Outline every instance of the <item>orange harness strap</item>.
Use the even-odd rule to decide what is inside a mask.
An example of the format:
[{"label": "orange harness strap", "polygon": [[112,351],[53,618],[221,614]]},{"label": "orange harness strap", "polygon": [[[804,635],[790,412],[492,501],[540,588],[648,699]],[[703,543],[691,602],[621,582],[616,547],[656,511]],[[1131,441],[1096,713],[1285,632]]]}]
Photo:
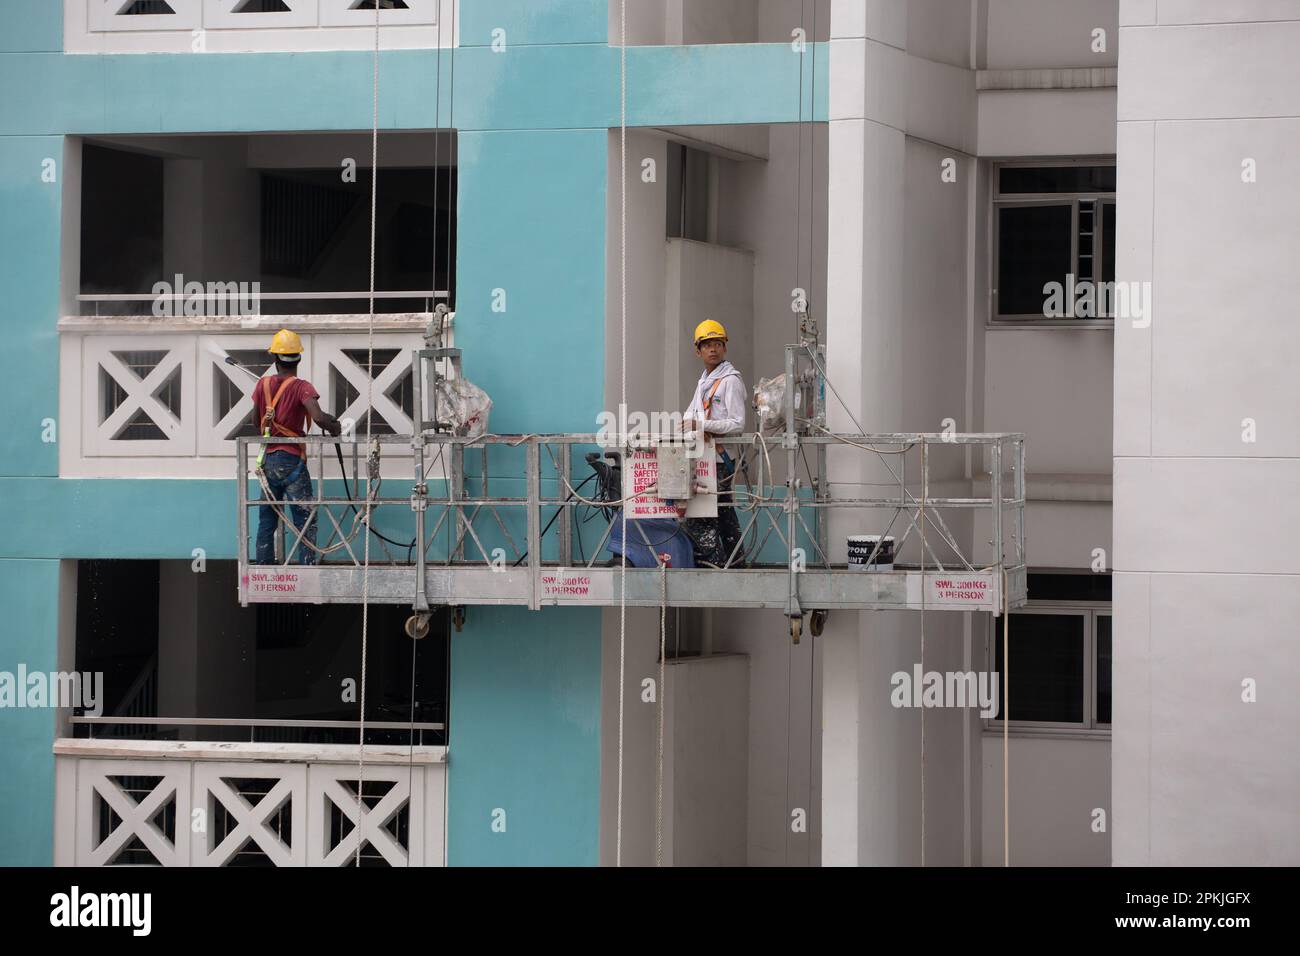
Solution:
[{"label": "orange harness strap", "polygon": [[[269,377],[262,378],[263,394],[266,405],[262,422],[264,433],[273,429],[276,434],[287,437],[303,437],[300,433],[276,421],[275,416],[276,406],[288,387],[296,380],[295,376],[290,375],[281,384],[272,398],[271,391],[271,382]],[[304,447],[295,445],[293,449],[295,454],[305,458],[307,453]]]},{"label": "orange harness strap", "polygon": [[706,419],[711,419],[711,408],[714,397],[723,379],[719,378],[715,382],[706,399],[702,402],[705,413]]}]

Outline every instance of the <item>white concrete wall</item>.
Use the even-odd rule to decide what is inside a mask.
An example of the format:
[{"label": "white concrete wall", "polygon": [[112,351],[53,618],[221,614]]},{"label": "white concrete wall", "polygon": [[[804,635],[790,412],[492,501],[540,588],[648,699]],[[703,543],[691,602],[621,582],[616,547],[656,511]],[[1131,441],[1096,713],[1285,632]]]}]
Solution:
[{"label": "white concrete wall", "polygon": [[671,0],[666,4],[670,42],[689,44],[703,44],[756,41],[758,32],[758,9],[753,0]]},{"label": "white concrete wall", "polygon": [[[791,42],[793,29],[801,25],[810,39],[828,39],[831,0],[815,0],[816,11],[804,0],[631,0],[627,4],[627,45],[665,45],[771,42]],[[610,0],[609,21],[609,42],[617,44],[621,35],[621,0]]]},{"label": "white concrete wall", "polygon": [[[628,233],[628,397],[632,410],[683,410],[702,368],[689,340],[691,328],[707,314],[722,320],[732,334],[729,355],[749,385],[783,368],[784,346],[793,336],[790,290],[795,286],[796,169],[802,152],[804,183],[799,281],[810,289],[817,311],[825,300],[826,131],[791,125],[759,130],[767,158],[748,160],[716,156],[716,244],[666,239],[666,133],[629,132]],[[716,613],[715,650],[750,655],[745,841],[747,862],[757,865],[806,865],[817,860],[817,795],[809,799],[809,641],[788,652],[788,624],[777,612]],[[617,406],[619,383],[620,304],[618,136],[611,133],[606,339],[606,399],[611,409]],[[653,767],[625,762],[624,861],[652,851],[653,834],[631,820],[653,819],[653,807],[640,804],[647,785],[653,795]],[[657,614],[628,611],[640,635],[630,644],[642,673],[652,673],[657,637]],[[653,726],[640,710],[627,711],[624,737],[653,755]],[[606,625],[606,684],[616,692],[617,614]],[[608,780],[602,786],[602,861],[613,860],[607,821],[614,809]],[[796,693],[790,720],[790,794],[785,794],[788,680]],[[807,834],[790,834],[790,809],[795,806],[811,811]],[[659,183],[643,184],[639,174],[644,157],[655,157],[660,172]],[[673,137],[689,137],[699,149],[709,144],[685,128],[671,131]],[[605,725],[605,746],[616,732],[617,708]],[[607,771],[617,754],[613,749],[604,755]],[[812,173],[815,153],[820,171]]]},{"label": "white concrete wall", "polygon": [[[925,23],[943,19],[933,7],[918,8],[918,35],[909,39],[909,8],[901,3],[836,4],[831,48],[830,200],[827,313],[830,376],[865,430],[940,430],[946,417],[969,429],[975,260],[970,252],[975,162],[966,151],[974,148],[974,78],[957,67],[906,55],[905,45],[961,61],[951,34],[926,35]],[[959,865],[979,861],[979,746],[974,711],[897,709],[890,703],[891,677],[921,661],[921,618],[909,611],[834,615],[823,640],[823,862],[830,865]],[[972,670],[968,615],[927,614],[923,665],[926,670]],[[890,478],[878,462],[849,449],[830,455],[833,492],[843,497]],[[838,549],[854,518],[831,521],[831,541]],[[830,422],[836,430],[855,430],[849,415],[835,405]],[[938,468],[956,477],[965,473],[964,459],[960,455]],[[943,160],[954,159],[957,181],[943,182]],[[913,116],[923,125],[927,141],[908,135]],[[969,547],[970,526],[954,529]],[[953,92],[966,109],[952,108]]]},{"label": "white concrete wall", "polygon": [[[655,689],[665,702],[663,832],[665,865],[688,866],[745,865],[747,850],[750,687],[748,658],[730,654],[667,661],[663,686]],[[657,809],[658,698],[648,702],[643,699],[643,680],[659,681],[659,610],[628,607],[622,657],[624,671],[621,859],[623,867],[655,865]],[[602,679],[600,864],[613,866],[618,859],[620,610],[615,607],[602,610]]]},{"label": "white concrete wall", "polygon": [[[647,412],[662,409],[663,397],[665,321],[667,142],[663,137],[649,132],[627,131],[626,241],[627,283],[625,330],[623,325],[621,252],[622,198],[619,167],[621,152],[618,130],[609,133],[607,220],[607,264],[605,346],[605,390],[607,410],[616,411],[622,394],[623,343],[626,332],[626,397],[629,410]],[[654,159],[658,172],[656,182],[642,182],[642,161],[647,158]],[[675,402],[667,410],[679,408]]]},{"label": "white concrete wall", "polygon": [[[1255,2],[1124,2],[1119,112],[1119,202],[1117,280],[1151,281],[1154,305],[1149,328],[1117,321],[1115,380],[1115,581],[1114,861],[1123,865],[1294,865],[1300,861],[1300,757],[1293,730],[1300,725],[1300,651],[1294,638],[1300,611],[1300,431],[1298,427],[1300,347],[1288,305],[1300,291],[1294,211],[1300,203],[1300,186],[1292,172],[1300,137],[1299,9]],[[1206,528],[1227,529],[1218,547],[1198,547]],[[1243,443],[1243,419],[1255,419],[1258,440]],[[1257,681],[1256,702],[1243,702],[1243,681]],[[1244,160],[1255,160],[1257,182],[1243,182]]]},{"label": "white concrete wall", "polygon": [[[1117,28],[1119,0],[981,0],[981,15],[987,18],[985,34],[978,40],[982,49],[981,68],[998,69],[1107,67],[1116,65],[1119,40]],[[1106,52],[1094,52],[1092,32],[1096,29],[1105,29]]]},{"label": "white concrete wall", "polygon": [[757,0],[758,20],[756,41],[765,43],[791,42],[793,29],[801,26],[810,40],[824,41],[829,38],[831,0],[813,0],[812,4],[805,0]]},{"label": "white concrete wall", "polygon": [[600,865],[614,866],[618,858],[619,732],[619,668],[622,655],[624,682],[622,745],[622,820],[621,859],[623,866],[653,866],[655,861],[657,705],[641,701],[642,679],[658,680],[659,610],[628,607],[626,611],[626,635],[620,656],[620,608],[602,608],[602,661]]},{"label": "white concrete wall", "polygon": [[668,239],[666,245],[665,306],[663,327],[663,408],[684,412],[690,401],[703,368],[692,341],[692,329],[703,319],[710,318],[722,323],[729,333],[727,359],[740,370],[748,386],[753,384],[755,255],[750,251],[690,240]]},{"label": "white concrete wall", "polygon": [[1029,474],[1109,474],[1111,470],[1112,422],[1109,411],[1113,387],[1113,332],[1103,329],[1080,330],[1047,328],[1003,329],[989,329],[986,345],[986,396],[985,427],[993,431],[1023,431],[1026,435]]},{"label": "white concrete wall", "polygon": [[[1108,739],[1012,736],[1008,740],[1010,792],[1010,859],[1012,866],[1109,866],[1111,861],[1110,821],[1111,769],[1111,747]],[[1003,740],[1000,733],[982,734],[984,824],[982,862],[983,866],[1002,866],[1004,858],[1003,821]],[[1104,831],[1093,830],[1096,809],[1104,810]]]},{"label": "white concrete wall", "polygon": [[972,36],[972,15],[975,11],[975,5],[942,0],[907,0],[906,51],[914,56],[967,69],[971,64]]},{"label": "white concrete wall", "polygon": [[[974,69],[1011,70],[1114,66],[1118,40],[1117,3],[1024,3],[983,0],[973,4],[880,1],[834,5],[831,72],[830,183],[829,311],[832,374],[867,429],[937,429],[947,417],[966,430],[1026,431],[1028,464],[1032,499],[1027,512],[1030,565],[1087,568],[1095,546],[1110,552],[1111,333],[1105,331],[991,330],[987,328],[990,256],[989,167],[983,156],[1107,156],[1115,151],[1115,89],[976,90]],[[828,863],[919,861],[920,723],[916,712],[895,710],[879,696],[879,676],[914,664],[919,648],[917,615],[871,614],[852,630],[833,625],[825,642],[823,860]],[[981,863],[991,851],[980,845],[996,837],[999,862],[1001,798],[988,806],[989,781],[978,719],[933,711],[926,714],[926,862]],[[968,648],[987,625],[983,614],[960,618],[934,614],[927,618],[926,669],[969,669],[984,662]],[[1077,740],[1035,740],[1048,751],[1056,785],[1088,794],[1095,767],[1068,757]],[[1012,782],[1014,805],[1033,801],[1048,833],[1066,809],[1040,798],[1033,775]],[[881,470],[842,455],[832,455],[832,477],[846,489],[882,479]],[[1108,835],[1086,844],[1060,843],[1061,851],[1091,863],[1110,851]],[[986,558],[987,519],[977,519],[956,532]],[[938,165],[949,156],[956,160],[957,183],[940,183]],[[1106,29],[1107,53],[1091,52],[1093,26]],[[1093,762],[1106,759],[1107,741],[1091,741]],[[950,476],[962,475],[960,464],[944,462]],[[882,839],[884,826],[895,827],[896,840]],[[835,427],[852,427],[836,408]],[[884,766],[891,791],[875,778]]]},{"label": "white concrete wall", "polygon": [[827,142],[825,128],[790,124],[769,127],[767,162],[727,162],[719,182],[718,242],[752,251],[754,259],[753,288],[752,355],[747,366],[740,366],[750,389],[759,379],[781,373],[784,368],[784,347],[796,340],[795,319],[791,309],[792,291],[797,285],[809,291],[813,313],[825,329]]},{"label": "white concrete wall", "polygon": [[[821,653],[818,640],[806,636],[797,647],[790,643],[787,620],[779,611],[765,610],[714,611],[714,650],[744,654],[749,661],[747,862],[753,866],[816,866],[820,864],[821,817],[820,810],[821,776],[821,659],[814,667],[812,655]],[[798,808],[807,812],[807,831],[801,834],[791,831],[791,813]]]},{"label": "white concrete wall", "polygon": [[672,661],[665,669],[665,745],[664,792],[665,810],[664,863],[673,866],[741,866],[746,864],[748,701],[750,683],[748,661],[743,655],[713,655]]}]

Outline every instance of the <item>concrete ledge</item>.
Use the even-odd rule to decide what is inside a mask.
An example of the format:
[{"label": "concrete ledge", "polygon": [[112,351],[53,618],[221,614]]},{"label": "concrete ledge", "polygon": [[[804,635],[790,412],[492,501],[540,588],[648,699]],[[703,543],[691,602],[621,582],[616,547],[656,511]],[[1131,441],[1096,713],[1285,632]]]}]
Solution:
[{"label": "concrete ledge", "polygon": [[1118,88],[1118,67],[1099,68],[1043,69],[983,70],[976,72],[976,90],[987,90],[1053,90]]},{"label": "concrete ledge", "polygon": [[[279,743],[110,740],[59,738],[54,741],[53,752],[56,757],[81,757],[111,759],[135,759],[237,761],[284,763],[318,763],[357,764],[358,748],[353,745],[324,745]],[[418,746],[410,753],[406,747],[382,746],[366,746],[365,761],[372,765],[406,765],[409,759],[420,766],[446,762],[446,748],[439,746]]]}]

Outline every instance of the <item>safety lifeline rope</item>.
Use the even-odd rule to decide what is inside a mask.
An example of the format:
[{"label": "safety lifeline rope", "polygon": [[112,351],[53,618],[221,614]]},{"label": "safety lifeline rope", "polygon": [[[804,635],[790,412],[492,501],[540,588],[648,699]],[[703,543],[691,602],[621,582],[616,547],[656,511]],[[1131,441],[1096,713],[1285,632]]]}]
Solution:
[{"label": "safety lifeline rope", "polygon": [[[620,0],[620,293],[620,350],[620,405],[625,407],[627,395],[627,288],[627,89],[626,0]],[[622,866],[622,839],[624,764],[624,718],[626,635],[626,559],[620,563],[619,667],[618,706],[616,841],[615,863],[618,868]],[[624,506],[620,512],[622,539],[627,542],[627,512]]]},{"label": "safety lifeline rope", "polygon": [[[373,337],[375,318],[376,236],[378,160],[380,18],[381,5],[375,2],[374,35],[372,74],[371,214],[369,244],[369,316],[367,337],[367,438],[371,438],[373,418]],[[362,824],[364,812],[364,775],[368,634],[368,602],[369,598],[371,534],[366,534],[364,546],[363,575],[360,701],[357,802],[355,866],[361,866]],[[365,505],[365,525],[370,528],[373,507],[372,496],[368,493]],[[368,475],[368,487],[372,478]]]}]

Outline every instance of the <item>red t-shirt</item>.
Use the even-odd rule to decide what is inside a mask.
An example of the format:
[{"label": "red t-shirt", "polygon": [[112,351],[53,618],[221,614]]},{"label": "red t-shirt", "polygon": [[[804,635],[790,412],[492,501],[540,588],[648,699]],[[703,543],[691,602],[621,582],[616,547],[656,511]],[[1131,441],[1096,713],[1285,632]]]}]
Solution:
[{"label": "red t-shirt", "polygon": [[[276,401],[274,418],[277,423],[299,434],[306,434],[307,414],[304,402],[311,399],[319,399],[319,392],[306,380],[295,377]],[[275,375],[261,379],[251,395],[259,425],[267,405],[264,382],[270,382],[270,395],[273,400],[287,376]],[[266,449],[267,453],[284,450],[297,455],[304,454],[304,445],[269,444]]]}]

